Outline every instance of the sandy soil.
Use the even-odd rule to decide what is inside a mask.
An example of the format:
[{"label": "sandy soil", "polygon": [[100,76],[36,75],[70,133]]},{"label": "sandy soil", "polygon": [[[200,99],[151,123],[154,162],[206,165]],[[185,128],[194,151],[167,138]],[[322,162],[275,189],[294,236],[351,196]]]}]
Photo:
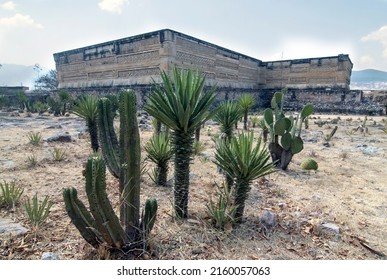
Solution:
[{"label": "sandy soil", "polygon": [[[323,135],[328,134],[335,125],[328,122],[338,116],[315,115],[311,120],[309,129],[303,133],[305,141],[304,150],[295,156],[287,172],[281,171],[254,182],[245,210],[245,221],[239,226],[224,232],[218,231],[211,226],[206,206],[211,198],[215,201],[216,183],[221,184],[223,177],[217,173],[215,164],[201,156],[194,157],[191,169],[193,174],[190,188],[189,219],[185,221],[174,221],[172,209],[173,193],[172,188],[155,187],[147,174],[143,175],[142,202],[149,197],[157,197],[159,208],[156,225],[151,234],[150,251],[143,254],[143,258],[168,259],[380,259],[380,253],[387,254],[387,179],[386,164],[387,134],[382,131],[386,123],[383,117],[369,117],[367,123],[368,133],[356,133],[350,136],[346,132],[361,125],[364,116],[339,116],[338,130],[327,148],[323,143]],[[87,203],[84,192],[83,164],[91,150],[84,123],[81,119],[72,115],[68,117],[28,117],[22,114],[18,117],[9,117],[5,112],[0,117],[0,181],[14,182],[24,188],[23,200],[37,193],[40,199],[47,194],[54,203],[47,221],[36,231],[32,230],[23,237],[0,236],[0,259],[40,259],[43,252],[56,252],[61,259],[102,259],[110,257],[107,251],[94,249],[84,241],[71,222],[64,209],[62,189],[72,186],[77,188],[82,200]],[[66,132],[73,136],[74,141],[67,143],[44,142],[36,147],[28,143],[27,132],[41,132],[44,139],[59,132]],[[278,214],[278,226],[271,232],[265,233],[259,219],[266,209]],[[0,217],[8,217],[30,228],[22,205],[10,210],[0,209]],[[212,155],[214,146],[211,137],[220,129],[212,124],[210,131],[206,128],[202,129],[201,139],[206,146],[205,155]],[[303,171],[299,165],[304,158],[314,158],[319,164],[318,171]],[[117,183],[108,173],[108,191],[113,203],[117,208]],[[340,235],[331,234],[320,229],[321,223],[332,223],[340,227]],[[66,151],[65,159],[59,162],[53,161],[52,152],[56,146]],[[148,140],[153,131],[142,130],[141,135],[143,144]],[[30,166],[27,158],[34,154],[38,161],[36,166]],[[314,122],[327,119],[328,124],[319,128]],[[260,128],[252,128],[258,137]],[[169,177],[173,176],[171,167]]]}]

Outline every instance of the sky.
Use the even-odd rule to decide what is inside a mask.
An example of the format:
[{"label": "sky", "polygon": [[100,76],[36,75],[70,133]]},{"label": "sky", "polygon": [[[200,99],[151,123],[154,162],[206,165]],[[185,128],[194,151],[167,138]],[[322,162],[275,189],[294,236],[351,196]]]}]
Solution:
[{"label": "sky", "polygon": [[38,65],[46,69],[55,69],[53,53],[59,52],[167,28],[198,38],[264,61],[330,56],[348,53],[356,71],[370,68],[387,71],[387,0],[218,0],[162,0],[0,0],[0,64]]}]

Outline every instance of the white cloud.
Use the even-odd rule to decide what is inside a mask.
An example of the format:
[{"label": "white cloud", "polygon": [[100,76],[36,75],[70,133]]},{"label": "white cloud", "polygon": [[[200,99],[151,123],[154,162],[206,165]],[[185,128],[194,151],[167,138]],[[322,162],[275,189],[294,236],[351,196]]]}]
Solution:
[{"label": "white cloud", "polygon": [[36,28],[43,28],[43,25],[40,24],[36,22],[35,21],[32,17],[28,15],[23,15],[18,13],[11,17],[8,17],[0,18],[0,27],[23,27],[30,26]]},{"label": "white cloud", "polygon": [[109,12],[121,14],[123,6],[129,1],[127,0],[102,0],[102,1],[98,3],[99,8],[102,10],[108,11]]},{"label": "white cloud", "polygon": [[16,6],[15,3],[12,2],[12,1],[8,1],[4,3],[1,6],[2,9],[10,11],[14,11]]},{"label": "white cloud", "polygon": [[361,38],[361,41],[366,42],[371,41],[375,41],[380,42],[383,46],[383,56],[386,57],[387,57],[387,25],[386,25],[384,26],[383,26],[379,29],[375,31],[374,31],[367,35]]}]

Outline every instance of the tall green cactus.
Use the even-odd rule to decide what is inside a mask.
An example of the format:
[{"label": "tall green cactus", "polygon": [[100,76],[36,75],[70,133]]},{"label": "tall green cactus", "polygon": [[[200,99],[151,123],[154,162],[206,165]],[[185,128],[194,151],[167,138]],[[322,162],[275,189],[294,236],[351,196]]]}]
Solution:
[{"label": "tall green cactus", "polygon": [[[110,247],[125,251],[131,250],[143,245],[154,224],[157,210],[157,200],[147,200],[144,213],[140,220],[140,165],[141,159],[140,140],[136,116],[136,98],[134,93],[129,91],[122,91],[119,97],[120,125],[120,136],[118,141],[114,130],[113,123],[114,117],[112,113],[110,100],[103,98],[98,103],[98,127],[104,160],[98,157],[89,158],[86,168],[86,191],[90,207],[90,213],[77,196],[77,191],[73,188],[64,190],[64,198],[67,212],[73,222],[87,242],[95,247],[104,242]],[[105,161],[113,176],[119,179],[120,199],[120,221],[115,214],[106,194],[106,170]]]},{"label": "tall green cactus", "polygon": [[293,156],[303,150],[303,141],[301,137],[301,131],[303,122],[313,113],[314,109],[313,105],[309,104],[305,105],[300,113],[295,117],[292,116],[286,117],[283,110],[286,91],[286,89],[275,93],[271,101],[271,108],[267,108],[264,112],[264,118],[266,127],[269,129],[271,143],[269,144],[269,148],[273,162],[276,162],[277,167],[286,170]]}]

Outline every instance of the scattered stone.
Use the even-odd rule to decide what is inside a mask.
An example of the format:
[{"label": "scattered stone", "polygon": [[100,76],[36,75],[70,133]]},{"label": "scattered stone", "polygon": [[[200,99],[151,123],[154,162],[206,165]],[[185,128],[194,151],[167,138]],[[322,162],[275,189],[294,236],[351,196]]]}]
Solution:
[{"label": "scattered stone", "polygon": [[322,198],[318,195],[313,195],[312,198],[312,200],[316,201],[320,201],[321,199]]},{"label": "scattered stone", "polygon": [[205,252],[201,250],[193,250],[190,252],[194,255],[202,254]]},{"label": "scattered stone", "polygon": [[208,120],[205,124],[205,125],[214,126],[219,125],[219,123],[211,120]]},{"label": "scattered stone", "polygon": [[72,140],[72,136],[66,133],[59,133],[46,139],[47,142],[71,142]]},{"label": "scattered stone", "polygon": [[328,234],[335,235],[337,238],[340,234],[340,230],[339,226],[333,223],[324,223],[319,226],[319,227],[321,231]]},{"label": "scattered stone", "polygon": [[265,228],[267,230],[273,229],[277,224],[277,215],[274,213],[270,211],[266,210],[263,214],[261,218],[260,219],[261,223]]},{"label": "scattered stone", "polygon": [[58,260],[60,259],[58,255],[56,253],[50,252],[44,252],[42,255],[41,260]]},{"label": "scattered stone", "polygon": [[358,144],[360,145],[356,145],[356,148],[360,149],[364,154],[369,155],[373,155],[377,153],[382,152],[383,150],[382,148],[372,147],[374,146],[369,146],[365,144]]},{"label": "scattered stone", "polygon": [[190,172],[189,175],[189,179],[192,180],[199,179],[200,178],[199,175],[196,174],[192,172]]},{"label": "scattered stone", "polygon": [[138,127],[143,130],[152,130],[153,129],[151,125],[147,124],[139,124]]},{"label": "scattered stone", "polygon": [[21,224],[13,222],[12,220],[5,218],[1,218],[0,216],[0,234],[9,234],[19,236],[26,234],[28,231],[29,230],[21,225]]},{"label": "scattered stone", "polygon": [[4,160],[0,160],[0,164],[3,165],[6,169],[10,169],[14,167],[15,165],[13,160],[9,160],[8,159]]},{"label": "scattered stone", "polygon": [[286,204],[282,202],[280,202],[279,204],[278,202],[278,206],[281,210],[282,209],[284,208]]},{"label": "scattered stone", "polygon": [[62,125],[58,124],[52,124],[54,125],[47,126],[46,129],[62,129],[63,128]]}]

